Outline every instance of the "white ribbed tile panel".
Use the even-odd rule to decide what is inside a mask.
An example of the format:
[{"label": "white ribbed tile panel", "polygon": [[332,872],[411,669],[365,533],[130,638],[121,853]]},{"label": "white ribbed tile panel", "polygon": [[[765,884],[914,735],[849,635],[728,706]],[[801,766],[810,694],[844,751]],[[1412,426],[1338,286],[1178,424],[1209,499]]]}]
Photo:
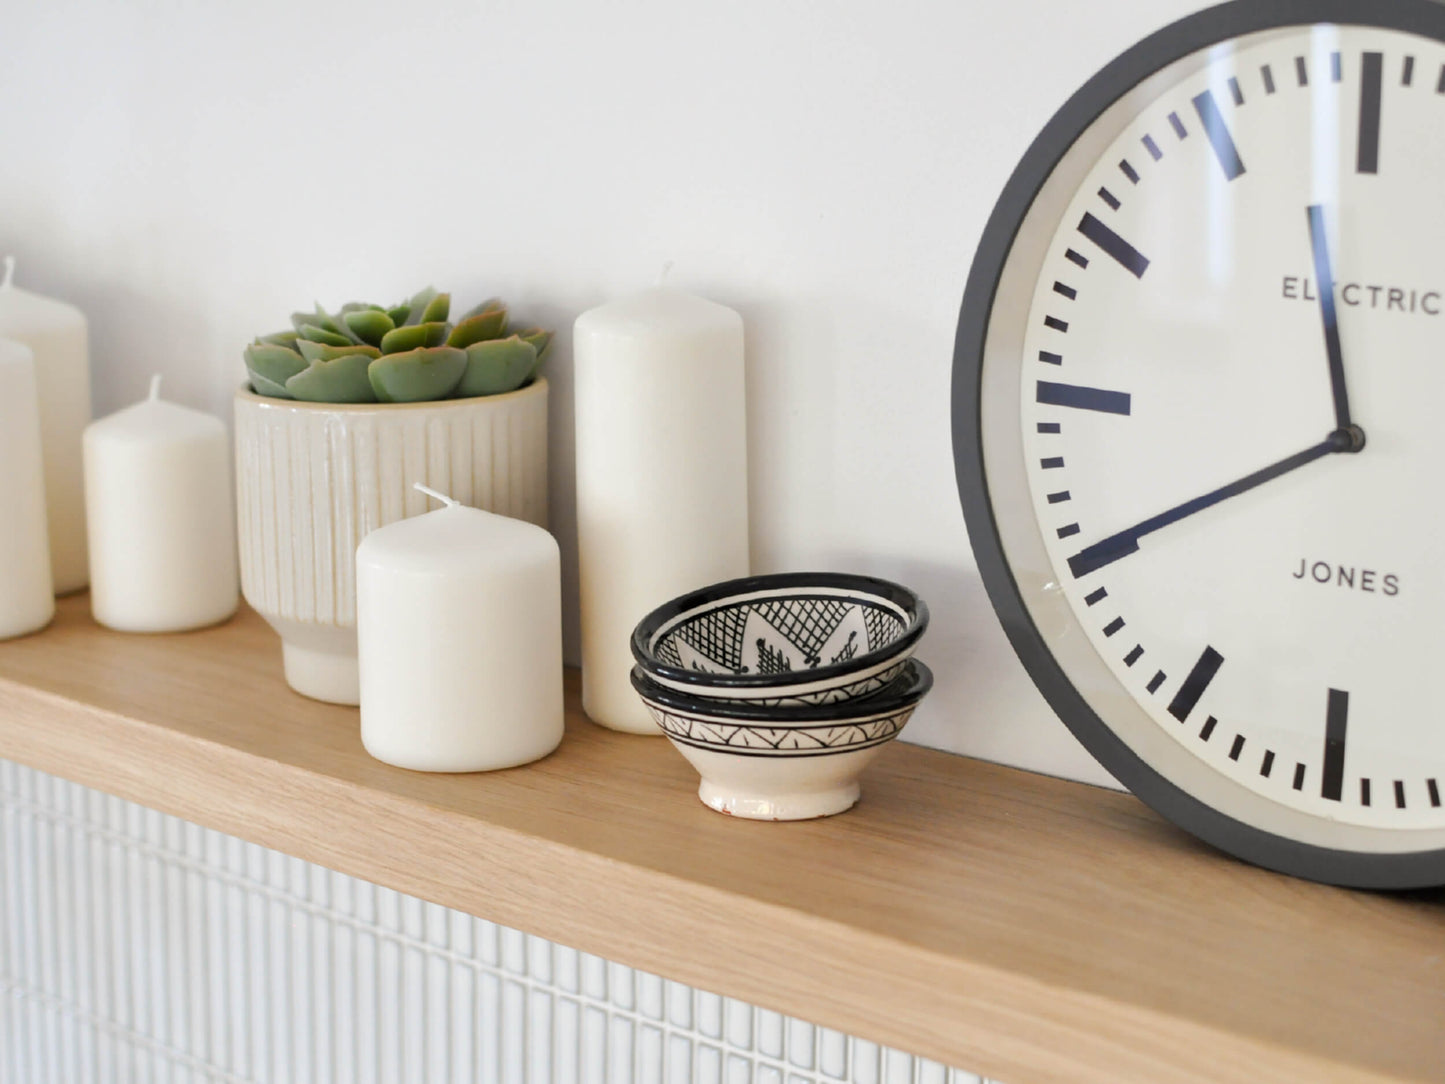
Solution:
[{"label": "white ribbed tile panel", "polygon": [[0,1084],[242,1084],[551,1084],[981,1084],[978,1077],[737,1001],[688,987],[308,863],[0,759]]}]

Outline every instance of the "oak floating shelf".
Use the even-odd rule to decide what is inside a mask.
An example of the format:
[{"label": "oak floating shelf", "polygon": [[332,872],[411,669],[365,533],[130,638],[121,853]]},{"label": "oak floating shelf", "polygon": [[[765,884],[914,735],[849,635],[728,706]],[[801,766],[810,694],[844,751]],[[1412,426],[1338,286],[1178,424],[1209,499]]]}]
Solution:
[{"label": "oak floating shelf", "polygon": [[481,776],[416,775],[371,760],[359,743],[356,711],[309,701],[287,690],[280,674],[279,642],[253,612],[201,633],[147,637],[110,634],[91,623],[85,597],[68,598],[48,631],[0,645],[0,756],[369,880],[657,973],[1018,1084],[1045,1081],[1438,1081],[1445,1070],[1445,892],[1390,896],[1331,889],[1252,869],[1192,841],[1130,797],[895,742],[864,777],[864,801],[853,813],[823,821],[778,825],[730,820],[700,805],[693,772],[663,740],[610,733],[584,720],[570,674],[568,736],[558,753],[533,766]]}]

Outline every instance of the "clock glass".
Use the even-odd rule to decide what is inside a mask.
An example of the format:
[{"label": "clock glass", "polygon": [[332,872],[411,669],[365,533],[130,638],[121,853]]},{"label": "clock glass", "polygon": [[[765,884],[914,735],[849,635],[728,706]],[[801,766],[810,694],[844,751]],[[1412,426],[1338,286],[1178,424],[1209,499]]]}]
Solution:
[{"label": "clock glass", "polygon": [[1040,138],[991,223],[964,304],[955,392],[960,483],[981,568],[1017,648],[1065,721],[1124,783],[1205,838],[1256,861],[1321,879],[1383,885],[1445,881],[1445,704],[1438,684],[1445,644],[1445,461],[1437,450],[1445,423],[1445,44],[1405,18],[1402,26],[1304,20],[1218,37],[1219,19],[1198,24],[1203,43],[1156,64],[1122,58]]}]

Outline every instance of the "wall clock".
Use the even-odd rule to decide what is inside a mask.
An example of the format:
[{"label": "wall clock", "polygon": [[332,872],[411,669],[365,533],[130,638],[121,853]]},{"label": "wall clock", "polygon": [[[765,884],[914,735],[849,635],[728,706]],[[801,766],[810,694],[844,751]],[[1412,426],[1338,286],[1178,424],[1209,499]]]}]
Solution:
[{"label": "wall clock", "polygon": [[953,435],[960,496],[979,567],[1007,635],[1051,706],[1106,769],[1156,810],[1208,842],[1252,862],[1307,878],[1371,888],[1445,884],[1445,504],[1445,8],[1429,0],[1240,0],[1197,13],[1143,40],[1103,69],[1069,100],[1024,155],[985,229],[962,300],[953,379]]}]

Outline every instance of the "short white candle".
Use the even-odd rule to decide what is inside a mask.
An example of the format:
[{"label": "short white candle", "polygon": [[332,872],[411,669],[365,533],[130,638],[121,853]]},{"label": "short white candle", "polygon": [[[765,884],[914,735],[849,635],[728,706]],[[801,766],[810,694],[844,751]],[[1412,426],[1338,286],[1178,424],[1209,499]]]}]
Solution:
[{"label": "short white candle", "polygon": [[616,729],[647,734],[661,733],[630,685],[630,635],[637,622],[654,607],[691,589],[749,574],[744,336],[742,319],[734,310],[676,290],[661,287],[587,311],[576,320],[574,347],[577,517],[578,521],[584,710],[593,720]]},{"label": "short white candle", "polygon": [[84,432],[83,449],[89,533],[92,612],[99,623],[123,632],[179,631],[215,624],[233,615],[239,603],[239,582],[228,441],[224,425],[216,417],[159,399],[159,375],[153,379],[149,398],[91,424]]},{"label": "short white candle", "polygon": [[561,742],[564,723],[562,678],[560,556],[554,537],[536,525],[470,508],[417,484],[447,507],[373,530],[357,549],[357,626],[359,653],[361,738],[371,756],[397,766],[421,771],[466,772],[513,767],[545,756]]},{"label": "short white candle", "polygon": [[40,420],[33,353],[26,345],[0,338],[0,450],[0,581],[0,639],[23,635],[45,626],[54,615],[54,598],[49,557],[42,461]]},{"label": "short white candle", "polygon": [[25,343],[34,353],[40,409],[51,562],[55,591],[64,594],[87,586],[85,506],[82,473],[81,441],[84,428],[92,420],[87,325],[84,315],[72,306],[13,286],[14,258],[5,257],[4,279],[0,281],[0,336]]}]

